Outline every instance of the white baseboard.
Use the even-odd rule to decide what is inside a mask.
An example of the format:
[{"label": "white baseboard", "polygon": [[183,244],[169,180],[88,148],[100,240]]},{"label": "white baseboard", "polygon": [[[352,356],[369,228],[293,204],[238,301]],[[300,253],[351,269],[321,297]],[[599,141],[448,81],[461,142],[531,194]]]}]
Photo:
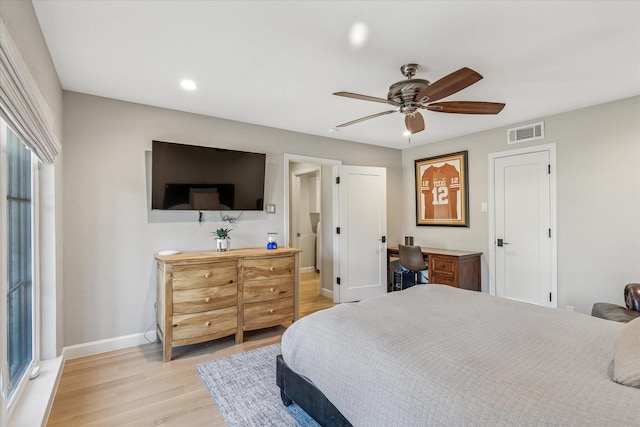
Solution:
[{"label": "white baseboard", "polygon": [[63,357],[66,359],[72,359],[80,357],[92,355],[105,352],[117,350],[129,347],[141,345],[156,341],[156,335],[155,330],[144,333],[140,333],[108,339],[64,347],[62,353]]},{"label": "white baseboard", "polygon": [[329,298],[333,299],[333,291],[328,289],[322,288],[320,290],[321,295],[322,295]]},{"label": "white baseboard", "polygon": [[315,267],[313,266],[309,266],[311,267],[302,267],[298,270],[300,270],[300,273],[312,273],[316,271]]}]

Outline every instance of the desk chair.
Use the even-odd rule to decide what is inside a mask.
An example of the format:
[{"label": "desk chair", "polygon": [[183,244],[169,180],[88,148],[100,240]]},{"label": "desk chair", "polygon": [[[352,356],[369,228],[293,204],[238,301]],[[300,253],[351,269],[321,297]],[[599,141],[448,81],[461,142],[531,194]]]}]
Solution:
[{"label": "desk chair", "polygon": [[398,245],[399,251],[399,261],[402,266],[414,274],[416,284],[420,284],[419,277],[419,272],[427,269],[420,245],[419,246]]}]

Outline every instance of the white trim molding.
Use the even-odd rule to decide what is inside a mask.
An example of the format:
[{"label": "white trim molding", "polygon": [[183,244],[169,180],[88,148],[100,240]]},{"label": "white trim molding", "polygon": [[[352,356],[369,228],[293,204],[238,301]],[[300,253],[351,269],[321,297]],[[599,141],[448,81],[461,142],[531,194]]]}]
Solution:
[{"label": "white trim molding", "polygon": [[33,381],[28,381],[22,397],[10,413],[8,426],[46,426],[53,403],[59,382],[61,377],[64,363],[64,357],[55,357],[57,358],[41,361],[40,366],[40,372],[37,380]]}]

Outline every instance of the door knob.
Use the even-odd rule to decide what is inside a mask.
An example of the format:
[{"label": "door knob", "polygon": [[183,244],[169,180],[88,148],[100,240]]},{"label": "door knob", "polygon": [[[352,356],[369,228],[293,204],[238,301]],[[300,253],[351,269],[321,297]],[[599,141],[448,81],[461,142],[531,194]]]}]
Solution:
[{"label": "door knob", "polygon": [[504,242],[503,239],[499,239],[501,238],[497,239],[497,246],[499,247],[503,247],[503,245],[507,245],[509,244],[508,242]]}]

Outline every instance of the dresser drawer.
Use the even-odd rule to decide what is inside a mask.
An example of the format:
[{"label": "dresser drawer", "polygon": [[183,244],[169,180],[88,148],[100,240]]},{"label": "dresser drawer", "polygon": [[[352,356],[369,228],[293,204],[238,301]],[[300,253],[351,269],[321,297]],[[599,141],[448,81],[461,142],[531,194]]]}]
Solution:
[{"label": "dresser drawer", "polygon": [[173,316],[173,333],[172,340],[176,341],[216,334],[226,331],[231,331],[230,334],[234,333],[237,326],[237,307],[234,306],[195,314],[186,314]]},{"label": "dresser drawer", "polygon": [[444,275],[440,274],[436,274],[430,273],[429,278],[429,283],[432,284],[438,284],[447,285],[455,287],[458,287],[455,279],[453,275],[444,274]]},{"label": "dresser drawer", "polygon": [[294,291],[294,277],[280,277],[282,278],[266,279],[262,281],[253,281],[245,282],[244,286],[243,301],[246,303],[267,301],[282,298],[293,297]]},{"label": "dresser drawer", "polygon": [[233,284],[237,283],[237,264],[232,260],[227,262],[181,265],[173,265],[173,290],[193,289],[226,284]]},{"label": "dresser drawer", "polygon": [[173,314],[179,314],[203,312],[231,306],[236,306],[237,302],[237,283],[227,284],[202,288],[179,290],[173,292],[173,305],[172,303]]},{"label": "dresser drawer", "polygon": [[454,275],[457,268],[457,262],[456,258],[453,258],[441,256],[430,256],[430,266],[431,274],[436,273],[442,273],[447,274]]},{"label": "dresser drawer", "polygon": [[293,256],[288,256],[284,257],[272,257],[255,259],[245,259],[244,264],[244,281],[259,280],[280,277],[293,277],[295,270],[295,260]]},{"label": "dresser drawer", "polygon": [[244,304],[244,330],[249,330],[263,327],[276,325],[283,322],[289,321],[293,321],[294,313],[294,302],[293,298],[283,298],[281,299],[264,302]]}]

